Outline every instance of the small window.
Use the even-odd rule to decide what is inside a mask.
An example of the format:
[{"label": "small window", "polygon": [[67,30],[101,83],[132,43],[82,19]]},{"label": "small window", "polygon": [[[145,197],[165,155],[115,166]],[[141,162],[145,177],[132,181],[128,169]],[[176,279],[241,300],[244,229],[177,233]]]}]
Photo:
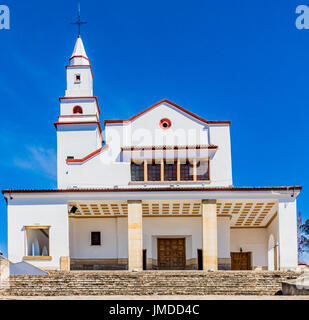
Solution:
[{"label": "small window", "polygon": [[148,172],[148,181],[161,181],[161,164],[151,163],[149,164],[147,164]]},{"label": "small window", "polygon": [[83,110],[81,106],[75,106],[73,109],[73,114],[83,114]]},{"label": "small window", "polygon": [[80,82],[81,80],[81,75],[80,74],[76,74],[75,77],[75,82]]},{"label": "small window", "polygon": [[181,162],[180,166],[181,180],[184,181],[193,181],[193,164],[188,161],[187,162],[183,164]]},{"label": "small window", "polygon": [[101,245],[101,232],[91,232],[91,245],[94,246],[99,245],[97,246]]},{"label": "small window", "polygon": [[198,181],[205,180],[209,180],[209,162],[207,161],[198,161],[197,164],[197,179]]},{"label": "small window", "polygon": [[49,228],[48,228],[26,227],[27,241],[27,249],[26,256],[33,256],[40,257],[49,256]]},{"label": "small window", "polygon": [[177,181],[177,162],[171,163],[169,163],[165,162],[164,167],[164,180],[167,181]]},{"label": "small window", "polygon": [[144,164],[143,162],[139,163],[133,163],[132,161],[131,166],[131,181],[144,181]]}]

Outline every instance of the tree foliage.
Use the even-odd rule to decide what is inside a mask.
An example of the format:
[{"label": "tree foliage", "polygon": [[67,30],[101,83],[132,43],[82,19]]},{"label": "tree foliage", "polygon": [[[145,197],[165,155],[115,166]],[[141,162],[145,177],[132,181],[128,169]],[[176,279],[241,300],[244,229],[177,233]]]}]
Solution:
[{"label": "tree foliage", "polygon": [[301,242],[299,244],[299,251],[302,252],[308,252],[309,250],[309,219],[305,220],[307,221],[302,225],[301,231],[302,230],[301,234],[302,238]]}]

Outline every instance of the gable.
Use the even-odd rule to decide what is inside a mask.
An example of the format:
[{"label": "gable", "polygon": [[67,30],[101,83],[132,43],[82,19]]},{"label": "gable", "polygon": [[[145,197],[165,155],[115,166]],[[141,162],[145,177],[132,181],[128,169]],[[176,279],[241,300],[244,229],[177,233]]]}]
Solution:
[{"label": "gable", "polygon": [[142,115],[162,104],[168,104],[168,105],[177,109],[187,115],[204,123],[209,124],[226,124],[230,125],[231,121],[210,121],[203,118],[191,112],[167,99],[164,99],[160,101],[149,107],[141,112],[126,120],[105,120],[104,123],[107,124],[111,124],[128,123],[138,118]]},{"label": "gable", "polygon": [[131,121],[129,122],[133,129],[143,128],[152,129],[163,129],[160,125],[160,121],[164,119],[168,120],[170,124],[170,128],[164,131],[172,130],[174,131],[178,129],[196,129],[203,130],[207,125],[206,123],[193,117],[167,102],[163,102],[159,104],[140,115]]},{"label": "gable", "polygon": [[[168,100],[164,99],[127,120],[108,120],[104,123],[108,125],[107,128],[113,129],[119,128],[123,133],[119,136],[126,136],[124,144],[133,146],[142,145],[148,146],[169,145],[205,145],[209,144],[209,125],[213,123],[219,123],[230,124],[226,121],[215,121],[217,122],[208,121],[196,115]],[[162,125],[163,120],[165,120],[171,125],[165,129]]]}]

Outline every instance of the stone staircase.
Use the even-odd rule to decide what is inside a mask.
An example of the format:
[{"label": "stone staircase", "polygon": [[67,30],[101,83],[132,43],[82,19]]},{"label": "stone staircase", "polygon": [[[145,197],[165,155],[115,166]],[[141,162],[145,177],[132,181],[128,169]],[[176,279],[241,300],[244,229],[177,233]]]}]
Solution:
[{"label": "stone staircase", "polygon": [[214,272],[192,271],[147,271],[139,272],[117,271],[82,271],[60,272],[52,271],[46,276],[30,276],[18,275],[10,277],[10,289],[6,291],[0,291],[0,295],[25,296],[46,296],[95,295],[273,295],[281,289],[281,282],[290,279],[295,279],[301,274],[296,272],[240,271],[220,271]]}]

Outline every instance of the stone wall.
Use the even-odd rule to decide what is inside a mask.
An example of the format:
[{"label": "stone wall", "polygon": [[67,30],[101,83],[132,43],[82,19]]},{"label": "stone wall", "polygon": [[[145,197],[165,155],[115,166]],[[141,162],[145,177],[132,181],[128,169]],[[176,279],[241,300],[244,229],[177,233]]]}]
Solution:
[{"label": "stone wall", "polygon": [[0,291],[3,290],[5,290],[9,288],[9,279],[10,273],[9,260],[6,259],[2,257],[0,257]]}]

